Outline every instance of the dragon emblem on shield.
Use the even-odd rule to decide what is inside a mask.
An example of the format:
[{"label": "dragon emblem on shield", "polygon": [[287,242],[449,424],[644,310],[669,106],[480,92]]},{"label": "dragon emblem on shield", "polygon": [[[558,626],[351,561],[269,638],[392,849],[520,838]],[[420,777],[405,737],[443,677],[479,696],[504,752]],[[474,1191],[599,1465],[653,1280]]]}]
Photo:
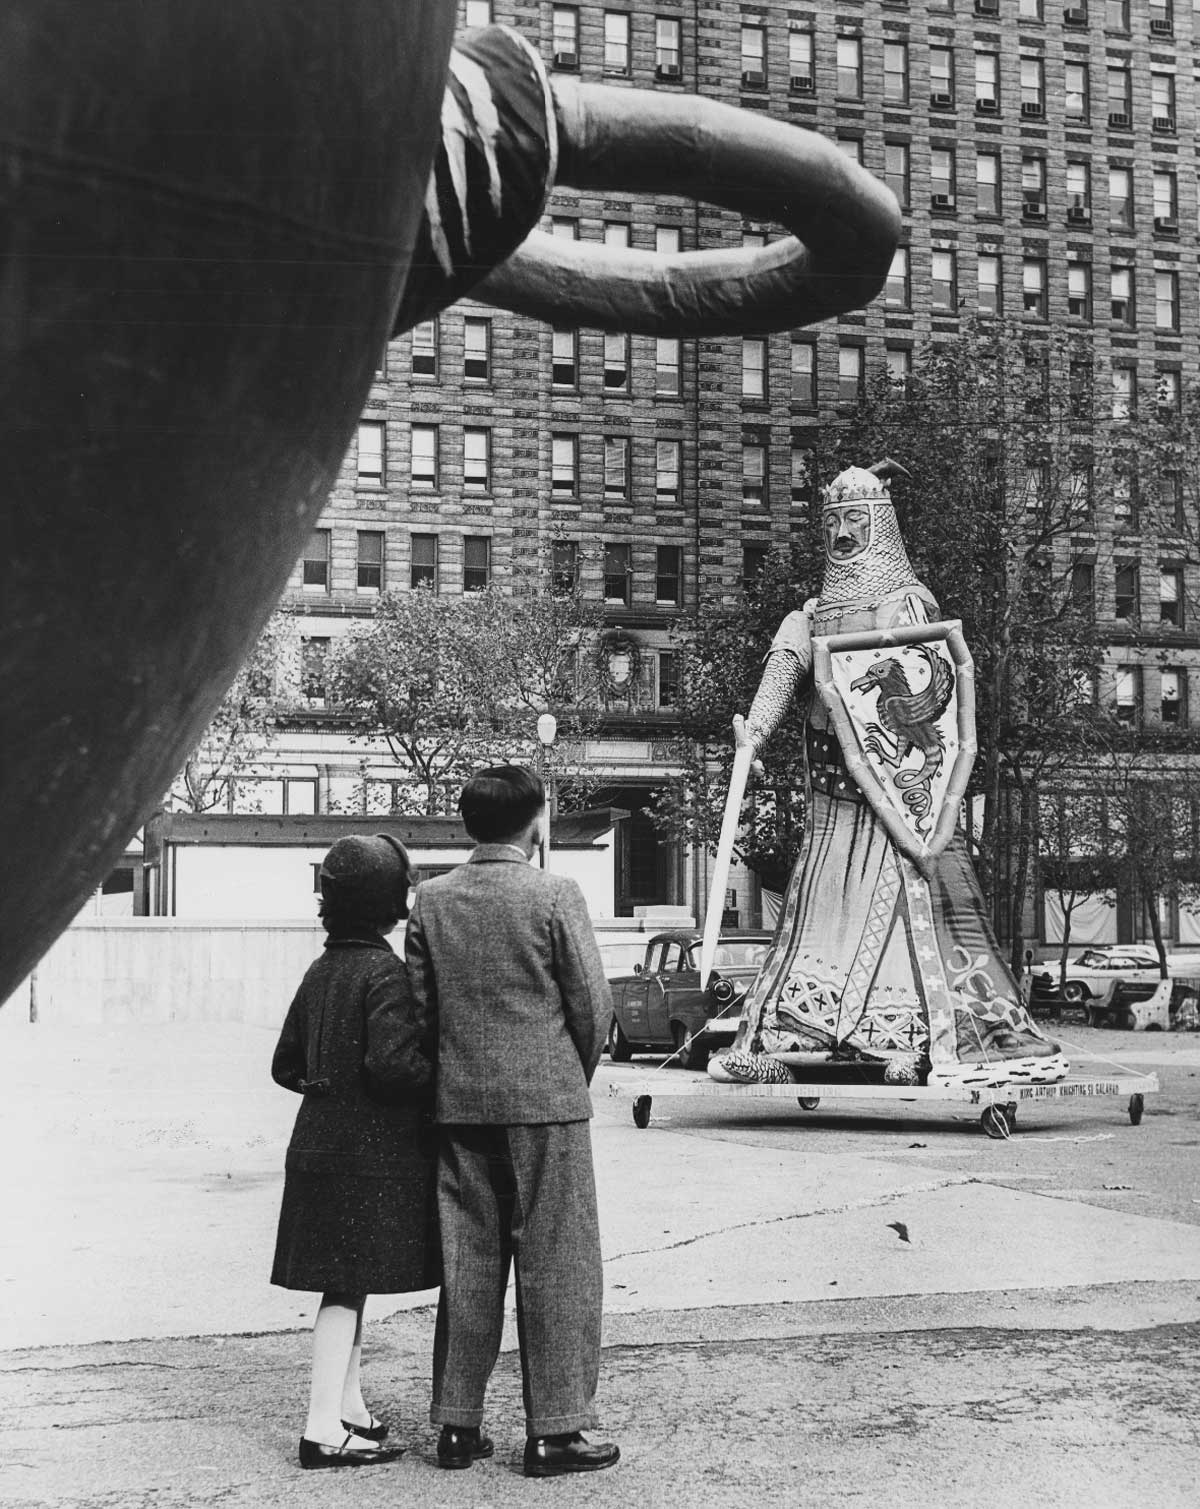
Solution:
[{"label": "dragon emblem on shield", "polygon": [[[877,696],[877,721],[867,724],[863,749],[893,770],[892,781],[913,816],[915,828],[925,832],[933,805],[933,783],[943,767],[946,744],[939,722],[951,702],[954,691],[954,672],[947,660],[925,643],[912,647],[928,668],[929,678],[926,686],[913,690],[902,661],[894,656],[873,663],[865,673],[850,683],[850,690]],[[924,762],[916,769],[903,769],[904,762],[916,751]]]}]

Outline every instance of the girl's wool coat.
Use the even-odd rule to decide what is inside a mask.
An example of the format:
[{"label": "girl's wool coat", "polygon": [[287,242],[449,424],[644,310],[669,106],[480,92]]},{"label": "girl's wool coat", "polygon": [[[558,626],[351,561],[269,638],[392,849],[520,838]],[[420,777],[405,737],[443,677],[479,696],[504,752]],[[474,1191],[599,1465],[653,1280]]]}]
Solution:
[{"label": "girl's wool coat", "polygon": [[413,1019],[407,972],[382,935],[368,932],[328,938],[323,954],[309,968],[288,1011],[273,1058],[272,1075],[277,1084],[304,1094],[286,1156],[285,1182],[271,1282],[290,1289],[356,1294],[404,1292],[432,1287],[440,1281],[436,1211],[436,1140],[431,1122],[433,1057]]}]

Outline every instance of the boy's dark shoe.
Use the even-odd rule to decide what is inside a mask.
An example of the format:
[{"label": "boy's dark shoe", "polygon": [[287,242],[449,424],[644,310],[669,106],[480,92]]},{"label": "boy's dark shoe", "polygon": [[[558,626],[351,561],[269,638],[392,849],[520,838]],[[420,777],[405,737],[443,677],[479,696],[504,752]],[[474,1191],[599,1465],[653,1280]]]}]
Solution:
[{"label": "boy's dark shoe", "polygon": [[494,1451],[494,1444],[491,1438],[482,1435],[479,1427],[464,1427],[445,1425],[441,1431],[437,1446],[437,1459],[440,1467],[451,1469],[465,1469],[470,1467],[474,1461],[491,1457]]},{"label": "boy's dark shoe", "polygon": [[612,1443],[588,1443],[580,1432],[531,1438],[526,1441],[524,1456],[524,1476],[529,1477],[548,1477],[577,1472],[598,1471],[615,1465],[620,1455],[618,1447]]}]

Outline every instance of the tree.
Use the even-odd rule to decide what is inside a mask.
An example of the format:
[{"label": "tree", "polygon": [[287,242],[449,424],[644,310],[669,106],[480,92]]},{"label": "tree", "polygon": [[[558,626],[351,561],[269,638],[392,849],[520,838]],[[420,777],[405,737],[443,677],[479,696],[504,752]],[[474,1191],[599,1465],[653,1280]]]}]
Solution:
[{"label": "tree", "polygon": [[268,621],[210,723],[167,793],[166,804],[176,810],[201,813],[230,807],[236,781],[259,761],[274,741],[279,721],[292,704],[288,688],[296,685],[298,658],[298,634],[290,611],[278,609]]},{"label": "tree", "polygon": [[1058,901],[1062,917],[1062,934],[1059,951],[1058,983],[1060,991],[1064,989],[1074,914],[1082,903],[1095,898],[1115,904],[1118,880],[1112,857],[1103,796],[1093,786],[1085,790],[1042,790],[1039,799],[1039,854],[1043,892],[1052,894]]},{"label": "tree", "polygon": [[1023,953],[1022,919],[1035,857],[1037,797],[1045,782],[1081,761],[1103,738],[1107,723],[1093,693],[1106,642],[1096,621],[1087,572],[1079,573],[1072,537],[1120,485],[1125,454],[1094,426],[1091,396],[1093,356],[1088,343],[1060,332],[1032,333],[1000,321],[969,322],[954,342],[930,344],[916,354],[909,379],[898,385],[883,372],[845,424],[828,435],[819,460],[826,474],[891,455],[911,474],[894,480],[892,494],[916,574],[935,592],[945,616],[960,619],[975,663],[978,754],[971,788],[983,811],[975,852],[982,884],[1012,941],[1014,967]]},{"label": "tree", "polygon": [[[447,810],[458,787],[480,765],[512,759],[537,760],[536,719],[542,712],[554,713],[567,740],[580,737],[591,727],[599,711],[596,667],[590,652],[600,613],[575,592],[507,593],[491,588],[459,597],[443,597],[426,590],[383,595],[374,614],[334,653],[329,672],[331,702],[360,738],[382,738],[401,773],[396,799],[399,810],[435,813]],[[572,790],[572,773],[559,754],[560,792]]]},{"label": "tree", "polygon": [[[736,600],[724,602],[704,594],[696,612],[679,620],[673,633],[683,659],[676,708],[680,726],[676,753],[684,774],[657,794],[653,810],[657,825],[667,836],[712,849],[717,843],[733,759],[732,716],[748,710],[761,677],[763,659],[783,618],[816,590],[822,568],[805,541],[786,552],[771,552],[760,571]],[[804,819],[804,732],[800,718],[788,718],[760,753],[764,775],[750,786],[738,842],[738,855],[771,889],[780,890],[798,854]]]}]

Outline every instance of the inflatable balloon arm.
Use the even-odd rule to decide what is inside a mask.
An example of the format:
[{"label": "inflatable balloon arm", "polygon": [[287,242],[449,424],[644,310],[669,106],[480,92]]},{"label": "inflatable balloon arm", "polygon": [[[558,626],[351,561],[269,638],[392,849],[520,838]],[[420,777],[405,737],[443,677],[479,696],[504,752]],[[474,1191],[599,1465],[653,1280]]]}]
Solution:
[{"label": "inflatable balloon arm", "polygon": [[[443,133],[408,285],[396,320],[395,334],[420,322],[466,294],[538,319],[624,332],[683,337],[756,334],[814,323],[870,302],[885,282],[901,227],[898,206],[890,190],[817,133],[700,97],[590,84],[548,73],[535,50],[508,27],[490,27],[460,35],[452,60],[442,120]],[[792,234],[768,246],[662,255],[549,236],[535,229],[555,184],[584,190],[683,194],[738,212],[745,218],[780,223]]]}]

